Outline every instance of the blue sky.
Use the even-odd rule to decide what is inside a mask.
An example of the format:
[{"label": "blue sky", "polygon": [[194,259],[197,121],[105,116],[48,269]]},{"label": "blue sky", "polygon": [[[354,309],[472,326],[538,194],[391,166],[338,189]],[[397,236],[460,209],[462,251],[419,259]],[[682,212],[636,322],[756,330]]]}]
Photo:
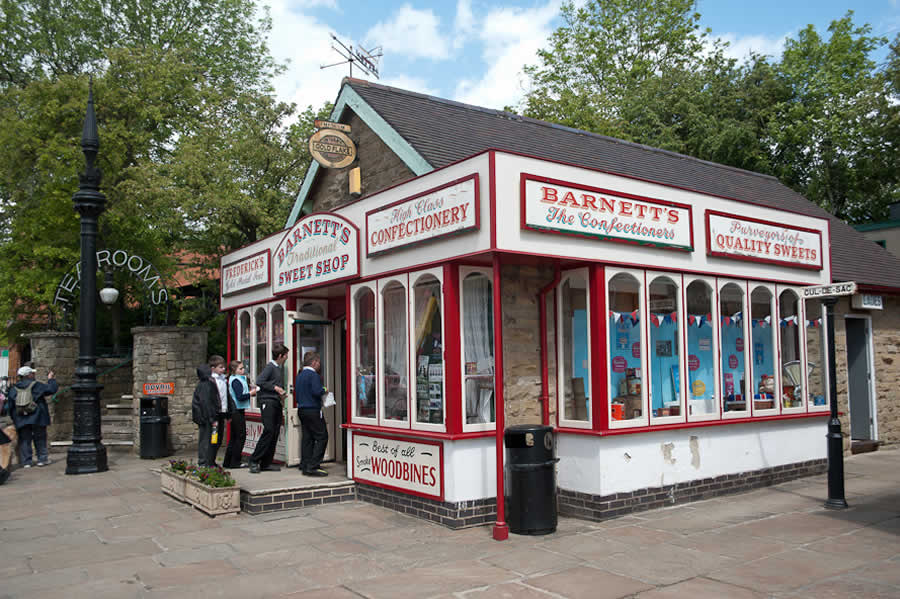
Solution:
[{"label": "blue sky", "polygon": [[[341,61],[341,57],[331,49],[333,33],[346,44],[367,49],[380,46],[384,55],[380,62],[381,83],[491,108],[517,105],[527,84],[521,67],[535,62],[534,51],[546,45],[547,38],[561,23],[558,10],[562,0],[373,0],[257,0],[270,8],[274,26],[269,46],[278,61],[290,61],[288,71],[276,80],[276,94],[283,100],[316,107],[335,99],[342,78],[350,73],[347,65],[323,69],[319,67]],[[741,58],[750,51],[779,56],[786,36],[793,37],[810,22],[825,36],[829,23],[853,8],[855,24],[870,23],[874,33],[893,39],[900,31],[900,0],[697,0],[702,25],[712,30],[712,35],[730,41],[732,54]],[[354,69],[354,76],[368,78]]]}]

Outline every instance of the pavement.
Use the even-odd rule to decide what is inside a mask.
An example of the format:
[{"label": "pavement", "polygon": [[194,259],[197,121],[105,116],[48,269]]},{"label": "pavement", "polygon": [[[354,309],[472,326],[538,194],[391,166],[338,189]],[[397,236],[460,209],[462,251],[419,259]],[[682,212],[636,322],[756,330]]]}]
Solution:
[{"label": "pavement", "polygon": [[391,598],[523,599],[572,598],[756,598],[900,597],[900,450],[884,450],[845,458],[847,510],[825,510],[826,477],[818,476],[737,495],[651,511],[596,524],[562,517],[556,533],[544,536],[512,536],[505,542],[492,541],[490,526],[455,531],[362,502],[328,505],[261,516],[238,515],[213,519],[161,493],[159,477],[153,470],[163,462],[110,453],[110,472],[66,477],[64,459],[44,468],[18,469],[0,491],[0,597],[56,598],[215,597]]}]

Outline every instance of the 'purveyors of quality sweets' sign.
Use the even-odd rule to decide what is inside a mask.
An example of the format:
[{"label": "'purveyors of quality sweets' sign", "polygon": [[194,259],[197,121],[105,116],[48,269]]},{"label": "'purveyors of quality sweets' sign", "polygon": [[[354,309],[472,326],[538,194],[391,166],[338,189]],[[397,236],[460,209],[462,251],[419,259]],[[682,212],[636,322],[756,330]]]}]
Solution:
[{"label": "'purveyors of quality sweets' sign", "polygon": [[367,229],[366,238],[367,256],[375,255],[400,247],[432,240],[447,235],[479,228],[479,197],[478,174],[473,174],[392,204],[371,211],[366,214]]},{"label": "'purveyors of quality sweets' sign", "polygon": [[797,268],[819,270],[823,269],[822,254],[822,237],[820,231],[796,227],[750,218],[738,218],[728,214],[707,210],[706,215],[708,255],[785,265]]},{"label": "'purveyors of quality sweets' sign", "polygon": [[354,433],[353,438],[353,466],[352,475],[355,480],[367,482],[386,487],[410,492],[443,501],[442,445],[438,442],[416,441]]},{"label": "'purveyors of quality sweets' sign", "polygon": [[272,284],[273,294],[344,280],[359,275],[359,230],[349,221],[338,215],[327,213],[315,213],[307,216],[297,222],[284,236],[273,254],[274,271]]},{"label": "'purveyors of quality sweets' sign", "polygon": [[551,232],[692,251],[693,243],[690,206],[571,183],[522,173],[521,178],[522,228],[545,232]]},{"label": "'purveyors of quality sweets' sign", "polygon": [[223,296],[225,296],[269,283],[270,267],[270,260],[269,251],[266,250],[257,254],[222,267],[221,283]]}]

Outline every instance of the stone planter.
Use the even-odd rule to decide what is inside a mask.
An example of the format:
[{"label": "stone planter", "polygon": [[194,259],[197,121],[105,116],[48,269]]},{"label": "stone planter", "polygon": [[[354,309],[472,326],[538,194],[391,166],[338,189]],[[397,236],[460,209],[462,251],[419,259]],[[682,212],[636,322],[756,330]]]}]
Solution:
[{"label": "stone planter", "polygon": [[186,478],[185,485],[184,500],[200,510],[211,516],[215,516],[223,514],[236,513],[240,511],[240,490],[239,486],[217,488],[209,487],[192,478]]},{"label": "stone planter", "polygon": [[185,496],[186,481],[188,477],[184,474],[172,472],[163,468],[161,471],[161,491],[181,501],[186,501]]}]

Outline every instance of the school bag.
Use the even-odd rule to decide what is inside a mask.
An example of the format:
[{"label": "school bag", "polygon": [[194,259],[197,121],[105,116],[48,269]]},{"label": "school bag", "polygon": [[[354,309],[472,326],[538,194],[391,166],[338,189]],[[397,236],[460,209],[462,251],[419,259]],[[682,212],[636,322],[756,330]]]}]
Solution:
[{"label": "school bag", "polygon": [[15,400],[16,410],[17,416],[26,416],[34,413],[37,409],[37,405],[32,394],[32,389],[36,382],[37,381],[33,381],[25,388],[17,388],[17,394]]}]

